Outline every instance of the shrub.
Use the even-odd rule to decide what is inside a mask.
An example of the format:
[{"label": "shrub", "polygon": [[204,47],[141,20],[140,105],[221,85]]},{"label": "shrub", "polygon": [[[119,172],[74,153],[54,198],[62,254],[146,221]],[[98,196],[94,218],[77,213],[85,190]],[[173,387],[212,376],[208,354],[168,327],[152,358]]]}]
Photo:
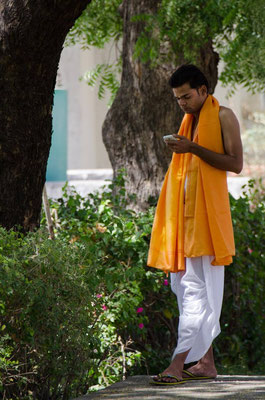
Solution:
[{"label": "shrub", "polygon": [[[1,266],[0,271],[1,287],[0,314],[1,318],[0,361],[2,392],[5,398],[20,399],[68,399],[109,384],[129,374],[158,373],[167,366],[176,342],[176,329],[178,322],[177,303],[164,273],[145,266],[154,213],[154,206],[139,214],[127,208],[123,177],[119,176],[116,183],[116,194],[112,195],[113,183],[102,192],[90,195],[84,198],[66,186],[61,200],[51,202],[56,236],[55,241],[49,240],[45,228],[45,216],[39,231],[26,236],[0,229]],[[222,318],[223,333],[217,338],[215,347],[219,371],[238,373],[259,373],[264,371],[263,359],[265,338],[265,311],[263,302],[265,278],[264,261],[264,188],[257,188],[252,180],[249,189],[238,201],[230,197],[235,234],[237,254],[232,265],[226,268],[226,284]]]},{"label": "shrub", "polygon": [[[175,313],[160,314],[157,299],[168,296],[175,299],[164,282],[163,273],[156,273],[146,269],[145,262],[154,210],[139,215],[124,208],[118,210],[118,205],[124,201],[124,188],[120,187],[119,191],[114,198],[110,190],[83,198],[76,193],[67,194],[66,190],[62,199],[52,204],[56,217],[56,241],[49,240],[42,220],[42,228],[37,232],[23,236],[15,232],[0,231],[0,246],[3,250],[1,256],[2,266],[0,270],[2,311],[1,322],[5,336],[2,341],[5,358],[0,366],[2,374],[2,392],[5,398],[20,399],[48,399],[66,398],[84,393],[91,387],[98,388],[114,382],[136,364],[143,366],[149,332],[147,325],[149,312],[157,328],[151,335],[156,343],[156,337],[163,341],[167,331],[164,321]],[[158,354],[156,359],[161,363],[161,358]],[[16,363],[11,367],[12,359]]]},{"label": "shrub", "polygon": [[[130,348],[142,355],[138,362],[133,364],[130,369],[136,373],[152,373],[164,365],[164,358],[170,358],[172,347],[176,343],[177,306],[175,298],[169,287],[169,281],[163,272],[152,269],[146,266],[147,256],[154,214],[154,207],[150,207],[147,211],[138,213],[126,208],[126,203],[123,176],[118,176],[115,186],[116,190],[114,197],[112,193],[113,183],[100,194],[90,194],[84,199],[73,190],[69,191],[65,188],[63,198],[53,203],[52,207],[56,209],[57,229],[57,235],[62,235],[69,241],[75,241],[75,245],[81,248],[89,242],[90,254],[84,263],[93,264],[96,273],[100,276],[101,282],[100,293],[107,308],[104,315],[105,321],[109,329],[116,332],[118,337],[122,338],[123,343],[131,342]],[[114,376],[115,381],[118,376]]]},{"label": "shrub", "polygon": [[[95,298],[95,289],[98,285],[98,278],[88,269],[84,270],[80,262],[85,255],[80,250],[69,244],[64,240],[51,241],[43,231],[28,235],[24,237],[14,232],[7,232],[2,228],[0,232],[1,262],[0,276],[1,282],[1,325],[7,350],[13,355],[8,361],[6,368],[2,368],[2,384],[5,398],[25,399],[33,397],[40,399],[53,398],[66,398],[70,389],[74,391],[84,384],[89,386],[88,381],[82,382],[82,376],[84,372],[92,368],[94,364],[94,350],[100,347],[100,342],[96,332],[96,325],[101,312]],[[14,365],[10,364],[10,360],[14,360]]]},{"label": "shrub", "polygon": [[261,179],[257,182],[251,180],[245,190],[243,196],[236,201],[231,195],[230,199],[236,246],[236,255],[232,265],[226,268],[225,289],[221,321],[222,333],[216,342],[216,350],[218,354],[219,362],[226,373],[264,373],[265,363],[264,359],[265,345],[265,305],[264,301],[265,285],[265,243],[264,239],[265,223],[264,217],[265,213],[265,192]]}]

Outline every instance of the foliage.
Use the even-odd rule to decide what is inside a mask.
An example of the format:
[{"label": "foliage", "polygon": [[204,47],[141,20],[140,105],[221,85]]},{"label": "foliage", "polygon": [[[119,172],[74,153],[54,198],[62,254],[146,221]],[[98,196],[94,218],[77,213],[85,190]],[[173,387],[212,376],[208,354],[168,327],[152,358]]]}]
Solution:
[{"label": "foliage", "polygon": [[249,181],[248,187],[245,187],[244,195],[237,200],[230,198],[235,237],[237,255],[234,259],[232,266],[226,269],[225,292],[221,323],[223,331],[221,336],[217,339],[216,346],[223,369],[227,373],[250,373],[263,374],[265,365],[264,358],[265,344],[264,340],[265,328],[265,309],[264,298],[265,276],[265,243],[263,239],[265,224],[265,189],[260,178],[259,183],[253,180]]},{"label": "foliage", "polygon": [[[253,92],[264,89],[265,75],[264,69],[265,57],[265,28],[264,24],[265,10],[262,0],[235,0],[231,1],[223,0],[161,0],[160,5],[156,14],[140,14],[133,17],[134,23],[143,23],[143,30],[136,43],[134,51],[134,56],[144,62],[149,62],[151,66],[163,63],[178,64],[180,58],[189,62],[198,63],[198,56],[200,49],[212,42],[224,64],[224,69],[220,76],[220,80],[226,85],[232,85],[233,89],[237,84],[241,84]],[[69,36],[68,43],[81,42],[83,47],[95,46],[101,48],[112,39],[116,44],[122,36],[122,19],[118,10],[122,0],[111,1],[101,0],[94,0],[84,13],[77,21]],[[253,49],[255,49],[255,57],[253,57]]]},{"label": "foliage", "polygon": [[24,237],[14,232],[7,232],[2,228],[0,232],[1,262],[0,276],[1,282],[0,290],[2,306],[1,323],[7,345],[7,351],[13,350],[11,360],[15,361],[14,367],[10,365],[10,359],[6,364],[2,382],[5,398],[11,398],[28,399],[33,395],[40,399],[45,398],[65,398],[70,388],[74,391],[80,386],[87,384],[82,378],[82,374],[96,362],[93,351],[100,346],[99,339],[95,333],[97,323],[101,310],[95,303],[94,292],[98,280],[97,276],[88,276],[88,270],[84,271],[81,267],[80,262],[85,255],[85,251],[76,251],[66,241],[60,240],[55,242],[48,239],[46,232],[40,231]]},{"label": "foliage", "polygon": [[105,44],[112,40],[118,42],[122,35],[123,25],[121,16],[119,12],[119,7],[123,0],[93,0],[76,21],[74,26],[69,33],[66,40],[66,45],[73,45],[77,41],[81,44],[83,49],[93,46],[100,48],[104,48]]},{"label": "foliage", "polygon": [[[68,193],[65,187],[64,198],[53,204],[57,211],[56,218],[58,230],[57,234],[62,235],[69,241],[74,240],[76,246],[82,246],[90,240],[90,261],[96,268],[103,282],[100,288],[101,299],[106,307],[104,315],[107,319],[108,328],[115,329],[124,342],[131,341],[130,349],[140,350],[145,372],[146,368],[145,358],[149,351],[154,356],[151,362],[147,364],[148,371],[157,368],[161,363],[161,354],[155,355],[154,347],[161,347],[163,353],[169,356],[171,349],[175,342],[175,327],[177,312],[175,298],[169,289],[168,282],[163,273],[146,267],[147,254],[154,213],[154,208],[150,207],[146,212],[138,213],[126,208],[127,201],[124,186],[124,179],[122,175],[116,178],[115,184],[111,184],[100,194],[91,194],[85,199],[74,191]],[[157,328],[152,332],[148,329],[149,324]],[[169,338],[168,343],[165,347],[165,337]],[[148,343],[152,337],[153,346]],[[112,194],[115,186],[116,194]]]},{"label": "foliage", "polygon": [[[109,190],[84,198],[75,193],[70,194],[64,193],[64,197],[52,205],[57,228],[55,241],[49,240],[43,228],[25,237],[15,232],[0,229],[1,265],[0,273],[1,287],[1,316],[0,323],[4,334],[1,340],[1,381],[3,397],[7,399],[56,398],[67,398],[85,393],[90,388],[98,388],[114,382],[137,364],[143,363],[147,333],[148,318],[147,311],[152,313],[161,308],[151,304],[161,297],[166,301],[168,290],[162,273],[157,274],[144,268],[153,215],[152,211],[137,215],[132,211],[124,209],[126,204],[124,187],[121,187],[114,198]],[[152,318],[157,324],[157,331],[154,336],[164,340],[163,333],[167,336],[163,313],[156,311]]]},{"label": "foliage", "polygon": [[[265,75],[263,66],[265,61],[265,29],[264,25],[265,9],[263,4],[260,0],[250,1],[236,0],[230,1],[208,0],[162,0],[157,14],[136,16],[134,20],[141,20],[146,22],[145,30],[136,43],[135,56],[151,61],[153,65],[160,63],[172,61],[178,64],[179,57],[183,56],[186,61],[197,63],[201,48],[212,41],[224,64],[224,69],[219,78],[225,85],[232,84],[232,85],[241,84],[253,92],[264,89]],[[255,58],[253,58],[253,49],[255,49]]]},{"label": "foliage", "polygon": [[225,68],[220,77],[221,81],[226,85],[231,83],[234,85],[241,84],[252,92],[263,91],[265,79],[264,65],[265,57],[265,28],[264,24],[265,14],[265,8],[262,0],[235,0],[229,4],[229,12],[226,16],[224,21],[225,27],[227,26],[225,34],[221,36],[221,41],[217,42],[217,47],[221,57],[225,64]]},{"label": "foliage", "polygon": [[98,91],[98,99],[104,99],[106,92],[106,88],[111,94],[109,102],[109,107],[114,100],[114,99],[119,88],[120,84],[118,77],[121,72],[121,65],[120,60],[115,64],[97,64],[95,68],[86,72],[81,79],[87,83],[90,87],[95,87],[98,81],[99,86]]},{"label": "foliage", "polygon": [[[135,56],[144,57],[145,61],[149,60],[155,65],[158,63],[165,63],[172,62],[178,65],[180,55],[186,60],[192,62],[196,62],[201,47],[221,33],[223,29],[223,20],[227,10],[225,6],[226,2],[220,2],[219,7],[217,7],[216,1],[203,0],[197,0],[193,1],[189,0],[182,1],[178,0],[162,0],[159,8],[157,14],[143,14],[134,17],[134,21],[141,21],[145,22],[145,29],[142,33],[136,45]],[[151,34],[152,40],[145,41]],[[156,47],[156,51],[152,50]]]},{"label": "foliage", "polygon": [[114,62],[109,60],[104,64],[98,64],[93,69],[86,72],[81,79],[85,81],[89,86],[94,87],[98,81],[99,86],[98,91],[98,98],[101,99],[105,97],[106,89],[110,92],[111,96],[109,103],[109,107],[112,103],[120,85],[121,61],[121,51],[119,48],[119,44],[122,37],[123,27],[123,22],[119,10],[122,0],[93,0],[76,21],[74,26],[70,31],[66,39],[65,46],[73,45],[77,42],[81,44],[82,49],[88,49],[92,46],[102,49],[110,41],[115,44],[116,53]]},{"label": "foliage", "polygon": [[[169,286],[169,279],[161,272],[145,266],[154,212],[154,207],[138,214],[126,207],[127,203],[123,176],[118,176],[115,183],[115,196],[113,192],[114,184],[110,184],[102,192],[82,197],[72,189],[65,187],[63,197],[51,203],[56,235],[55,241],[47,239],[44,215],[41,229],[26,236],[10,231],[0,230],[1,265],[0,272],[0,330],[0,355],[1,389],[4,399],[54,399],[74,397],[110,384],[129,374],[151,374],[159,372],[167,366],[176,341],[176,331],[178,316],[176,300]],[[217,338],[215,347],[219,372],[230,373],[260,373],[264,370],[265,332],[264,304],[265,270],[264,260],[265,246],[263,239],[264,225],[264,187],[251,181],[242,198],[236,200],[231,197],[232,216],[234,225],[237,253],[232,266],[226,268],[226,285],[222,317],[222,334]]]}]

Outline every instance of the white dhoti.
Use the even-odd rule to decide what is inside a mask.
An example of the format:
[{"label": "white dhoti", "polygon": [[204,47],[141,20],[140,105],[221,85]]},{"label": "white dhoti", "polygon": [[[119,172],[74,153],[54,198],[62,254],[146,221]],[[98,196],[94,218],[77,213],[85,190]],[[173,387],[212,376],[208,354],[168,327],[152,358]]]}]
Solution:
[{"label": "white dhoti", "polygon": [[179,312],[178,343],[172,358],[177,354],[190,350],[185,361],[187,363],[198,361],[205,355],[214,340],[220,332],[220,325],[219,320],[222,306],[224,283],[224,266],[212,266],[211,263],[213,256],[201,256],[203,257],[186,258],[186,271],[182,271],[177,273],[171,273],[171,285],[172,291],[176,294],[178,302]]}]

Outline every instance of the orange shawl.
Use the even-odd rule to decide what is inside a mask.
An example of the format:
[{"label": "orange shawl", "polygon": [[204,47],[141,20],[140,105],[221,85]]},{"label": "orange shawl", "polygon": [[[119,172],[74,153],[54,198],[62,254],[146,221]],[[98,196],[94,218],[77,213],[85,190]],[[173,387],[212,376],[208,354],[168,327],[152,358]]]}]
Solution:
[{"label": "orange shawl", "polygon": [[[149,267],[154,267],[169,272],[177,272],[185,269],[185,257],[195,257],[205,255],[214,255],[212,265],[229,265],[235,252],[234,240],[227,185],[226,172],[211,166],[198,157],[198,173],[195,182],[189,182],[189,187],[193,185],[197,189],[190,192],[197,194],[193,200],[194,205],[194,216],[189,220],[188,229],[184,230],[184,222],[188,220],[184,217],[184,185],[188,165],[192,157],[197,157],[190,153],[180,154],[173,153],[173,157],[163,183],[155,215],[147,263]],[[212,151],[224,154],[219,114],[219,102],[209,94],[200,112],[198,127],[198,144]],[[193,116],[187,113],[183,119],[178,134],[191,139],[191,131]],[[184,249],[184,235],[187,243]]]}]

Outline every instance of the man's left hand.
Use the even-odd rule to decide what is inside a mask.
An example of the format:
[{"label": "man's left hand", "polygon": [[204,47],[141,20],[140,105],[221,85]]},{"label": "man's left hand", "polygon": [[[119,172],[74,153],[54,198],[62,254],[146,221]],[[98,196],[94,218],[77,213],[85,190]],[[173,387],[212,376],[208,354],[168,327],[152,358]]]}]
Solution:
[{"label": "man's left hand", "polygon": [[173,152],[178,153],[185,153],[190,152],[190,147],[191,141],[184,136],[174,134],[172,135],[179,140],[175,141],[169,141],[166,143],[167,145]]}]

